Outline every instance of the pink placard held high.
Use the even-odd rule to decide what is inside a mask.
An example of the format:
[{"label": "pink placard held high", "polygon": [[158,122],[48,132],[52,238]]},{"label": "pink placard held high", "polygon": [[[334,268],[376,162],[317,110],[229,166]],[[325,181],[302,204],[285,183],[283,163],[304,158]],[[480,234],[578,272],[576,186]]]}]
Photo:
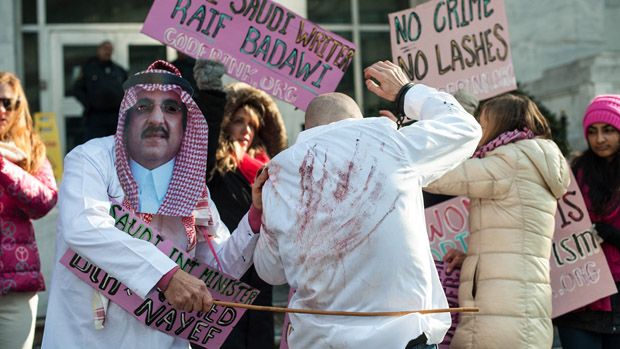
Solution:
[{"label": "pink placard held high", "polygon": [[344,39],[319,27],[306,19],[277,3],[267,0],[247,1],[241,0],[155,0],[145,21],[142,32],[164,44],[196,58],[219,60],[226,66],[228,74],[239,81],[245,82],[301,109],[305,110],[311,99],[320,94],[334,91],[353,59],[356,49],[355,45]]},{"label": "pink placard held high", "polygon": [[390,32],[393,62],[399,65],[413,82],[420,82],[450,93],[462,89],[481,99],[486,99],[517,88],[513,69],[504,0],[474,1],[459,0],[455,1],[432,0],[413,8],[389,14]]}]

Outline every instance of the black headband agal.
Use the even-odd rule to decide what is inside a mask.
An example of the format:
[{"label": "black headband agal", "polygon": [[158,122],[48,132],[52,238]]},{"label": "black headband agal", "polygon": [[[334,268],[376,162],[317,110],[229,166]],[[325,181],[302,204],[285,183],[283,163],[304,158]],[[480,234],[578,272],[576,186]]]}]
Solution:
[{"label": "black headband agal", "polygon": [[150,72],[145,72],[147,73],[137,74],[130,77],[123,83],[123,88],[125,91],[134,86],[141,84],[160,84],[167,85],[171,84],[176,85],[180,87],[184,90],[191,96],[193,95],[193,89],[188,81],[183,78],[176,75],[164,73]]}]

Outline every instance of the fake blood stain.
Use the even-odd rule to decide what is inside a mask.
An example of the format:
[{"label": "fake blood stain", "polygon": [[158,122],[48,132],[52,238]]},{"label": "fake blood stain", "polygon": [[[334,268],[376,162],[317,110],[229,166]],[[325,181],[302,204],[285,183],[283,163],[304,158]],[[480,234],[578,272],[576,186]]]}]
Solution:
[{"label": "fake blood stain", "polygon": [[354,151],[348,160],[332,159],[328,163],[328,155],[315,147],[308,149],[298,170],[300,177],[300,186],[299,207],[296,218],[298,224],[297,241],[303,248],[296,260],[301,265],[329,265],[341,263],[345,255],[367,241],[393,209],[388,210],[381,218],[376,215],[376,204],[383,199],[383,183],[376,178],[381,175],[378,165],[378,160],[374,157],[369,158],[365,151],[360,151],[359,139],[357,139]]}]

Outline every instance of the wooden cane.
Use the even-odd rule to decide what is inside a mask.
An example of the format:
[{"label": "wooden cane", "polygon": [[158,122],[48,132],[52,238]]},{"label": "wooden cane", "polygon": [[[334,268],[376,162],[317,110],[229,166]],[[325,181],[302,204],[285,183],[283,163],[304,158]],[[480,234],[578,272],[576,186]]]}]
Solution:
[{"label": "wooden cane", "polygon": [[451,313],[474,312],[478,312],[480,308],[470,307],[450,308],[423,310],[397,311],[377,312],[364,312],[342,311],[317,310],[307,309],[301,309],[267,306],[262,306],[214,300],[216,301],[212,302],[217,305],[261,311],[265,311],[283,313],[297,313],[321,315],[340,316],[353,316],[362,317],[385,316],[401,316],[413,313],[428,314],[449,312]]}]

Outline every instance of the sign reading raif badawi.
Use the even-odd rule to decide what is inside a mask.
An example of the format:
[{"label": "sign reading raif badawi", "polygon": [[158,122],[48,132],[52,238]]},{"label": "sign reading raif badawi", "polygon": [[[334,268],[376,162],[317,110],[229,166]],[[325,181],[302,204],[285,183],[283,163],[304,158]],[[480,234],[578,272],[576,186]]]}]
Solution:
[{"label": "sign reading raif badawi", "polygon": [[218,60],[226,66],[228,74],[239,81],[245,82],[301,109],[305,110],[311,99],[320,94],[334,91],[353,59],[356,49],[352,43],[319,27],[281,5],[269,0],[155,0],[145,21],[142,32],[167,45],[196,58]]}]

